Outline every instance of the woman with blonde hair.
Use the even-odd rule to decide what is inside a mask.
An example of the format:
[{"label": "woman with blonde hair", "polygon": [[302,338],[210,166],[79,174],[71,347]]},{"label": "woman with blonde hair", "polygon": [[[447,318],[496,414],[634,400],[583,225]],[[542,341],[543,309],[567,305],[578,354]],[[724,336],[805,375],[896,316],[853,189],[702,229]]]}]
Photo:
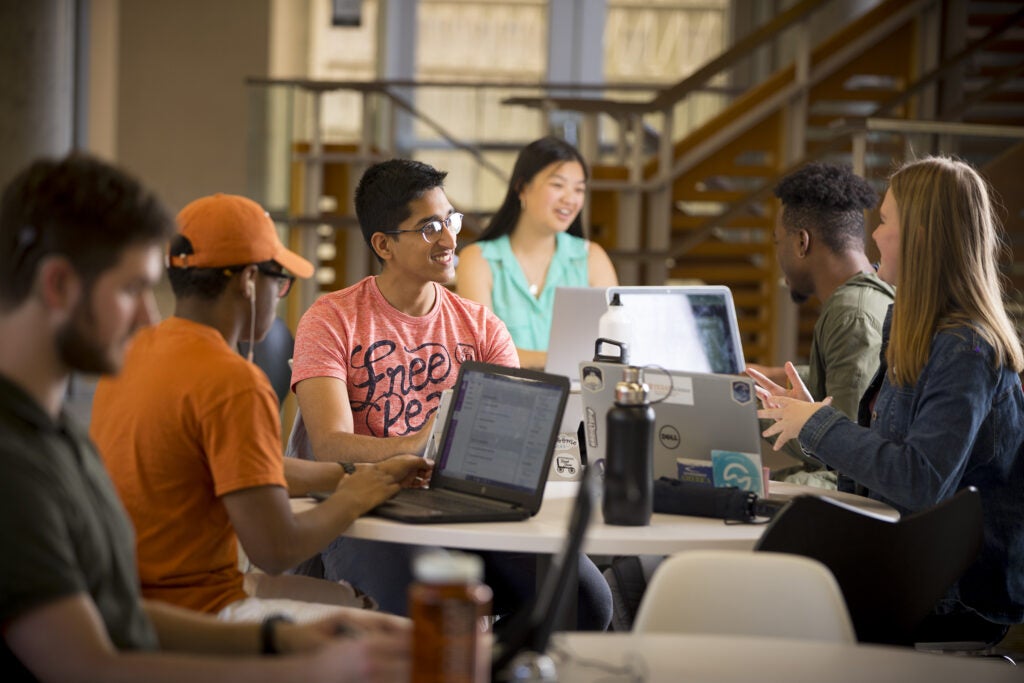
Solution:
[{"label": "woman with blonde hair", "polygon": [[560,286],[585,287],[605,287],[619,284],[614,268],[606,252],[597,244],[584,239],[580,216],[585,196],[588,170],[580,153],[569,142],[549,136],[537,140],[524,147],[518,155],[504,201],[479,239],[461,250],[456,275],[456,293],[488,306],[505,323],[516,346],[522,367],[544,368],[550,330],[555,289]]},{"label": "woman with blonde hair", "polygon": [[984,506],[984,540],[978,559],[934,610],[919,634],[918,641],[999,641],[1009,625],[1024,622],[1024,395],[1019,374],[1024,368],[1021,341],[1003,306],[998,267],[1000,231],[986,183],[967,163],[937,156],[909,163],[893,175],[880,210],[881,223],[873,235],[881,255],[879,277],[896,286],[895,301],[884,324],[882,363],[860,404],[859,426],[829,406],[829,400],[814,403],[789,363],[786,370],[794,389],[786,390],[753,372],[764,406],[758,415],[777,420],[763,435],[776,436],[775,449],[796,438],[805,451],[842,473],[873,496],[907,513],[930,507],[968,486],[978,487]]}]

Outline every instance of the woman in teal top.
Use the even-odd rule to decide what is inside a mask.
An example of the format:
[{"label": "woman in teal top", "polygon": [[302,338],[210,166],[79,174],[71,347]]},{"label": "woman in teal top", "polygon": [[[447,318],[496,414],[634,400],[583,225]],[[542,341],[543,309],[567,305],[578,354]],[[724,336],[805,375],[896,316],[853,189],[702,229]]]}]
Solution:
[{"label": "woman in teal top", "polygon": [[506,324],[519,352],[520,364],[524,367],[544,368],[555,290],[559,286],[584,287],[606,287],[618,284],[614,268],[604,248],[583,238],[580,216],[586,190],[587,174],[585,163],[577,150],[565,141],[546,136],[527,145],[517,158],[504,202],[478,240],[461,251],[456,273],[458,295],[486,304]]}]

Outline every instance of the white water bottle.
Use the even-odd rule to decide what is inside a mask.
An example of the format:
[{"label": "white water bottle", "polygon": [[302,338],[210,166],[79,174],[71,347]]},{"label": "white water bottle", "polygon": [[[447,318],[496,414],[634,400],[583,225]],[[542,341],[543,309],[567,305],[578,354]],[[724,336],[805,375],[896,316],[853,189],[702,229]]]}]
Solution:
[{"label": "white water bottle", "polygon": [[619,293],[614,293],[606,311],[599,320],[599,337],[622,343],[624,347],[622,352],[624,357],[628,355],[629,350],[632,346],[632,321],[620,299]]}]

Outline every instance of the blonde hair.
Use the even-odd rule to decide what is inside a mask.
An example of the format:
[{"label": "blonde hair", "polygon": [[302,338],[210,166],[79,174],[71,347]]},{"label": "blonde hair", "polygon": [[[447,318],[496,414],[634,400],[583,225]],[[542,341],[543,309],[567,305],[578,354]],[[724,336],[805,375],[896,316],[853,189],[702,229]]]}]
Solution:
[{"label": "blonde hair", "polygon": [[966,163],[945,157],[932,157],[908,163],[890,178],[890,189],[897,206],[900,229],[899,279],[895,297],[892,325],[887,355],[890,382],[908,387],[915,383],[928,359],[932,339],[939,330],[965,325],[973,329],[995,349],[996,365],[1008,365],[1018,374],[1024,367],[1024,355],[1019,337],[1004,308],[998,268],[998,256],[1003,243],[987,185],[978,173]]}]

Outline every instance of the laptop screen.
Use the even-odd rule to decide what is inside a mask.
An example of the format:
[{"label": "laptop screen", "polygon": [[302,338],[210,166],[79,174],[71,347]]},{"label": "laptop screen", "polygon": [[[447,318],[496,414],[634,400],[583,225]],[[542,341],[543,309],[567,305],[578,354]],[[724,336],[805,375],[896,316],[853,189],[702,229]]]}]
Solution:
[{"label": "laptop screen", "polygon": [[579,384],[579,362],[592,359],[595,353],[595,342],[599,335],[599,319],[607,309],[606,288],[580,288],[558,287],[555,292],[549,341],[546,359],[545,372],[567,376],[577,389]]},{"label": "laptop screen", "polygon": [[451,407],[443,442],[437,457],[437,467],[446,479],[500,486],[533,493],[546,470],[554,428],[561,420],[565,390],[560,386],[514,376],[464,368]]},{"label": "laptop screen", "polygon": [[608,290],[608,299],[617,292],[633,327],[630,352],[630,365],[656,364],[671,370],[727,374],[740,374],[745,366],[731,290],[723,286],[649,287],[613,287]]}]

